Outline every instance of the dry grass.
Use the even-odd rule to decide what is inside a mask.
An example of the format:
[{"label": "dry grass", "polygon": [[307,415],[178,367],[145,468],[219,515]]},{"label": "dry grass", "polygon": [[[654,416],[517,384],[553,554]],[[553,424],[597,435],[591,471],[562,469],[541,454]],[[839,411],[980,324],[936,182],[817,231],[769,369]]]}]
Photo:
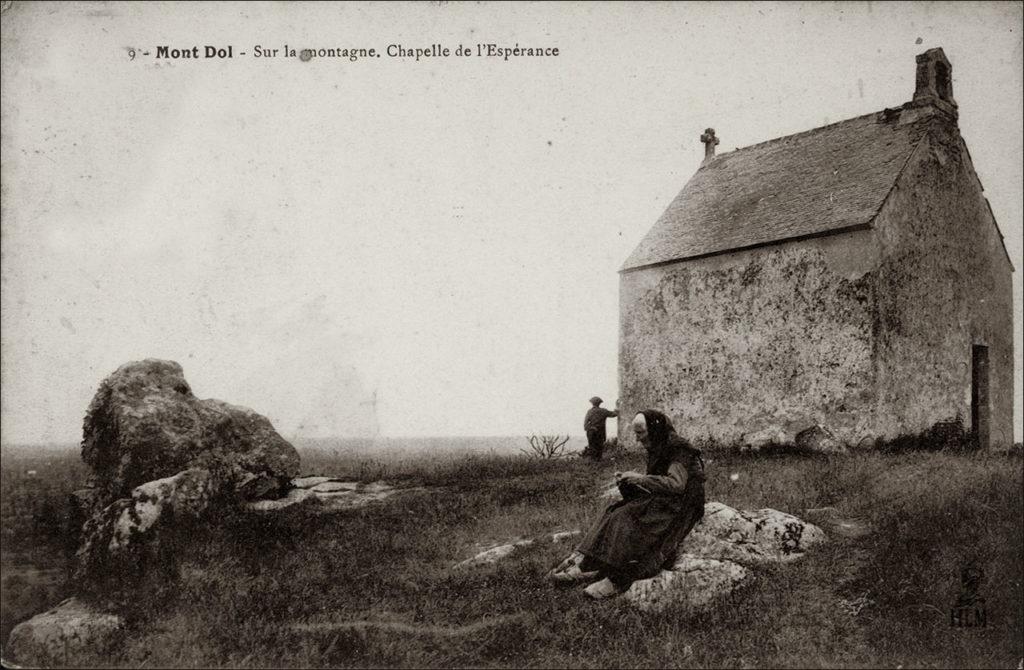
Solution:
[{"label": "dry grass", "polygon": [[[568,548],[543,542],[524,548],[498,565],[459,572],[449,568],[489,542],[588,526],[603,508],[594,495],[616,470],[640,467],[637,456],[599,464],[490,455],[367,459],[304,454],[304,471],[432,487],[431,491],[405,494],[377,506],[328,515],[293,508],[271,519],[226,512],[214,524],[182,540],[178,582],[171,584],[154,574],[125,610],[132,626],[114,658],[76,660],[81,664],[160,667],[466,667],[747,667],[870,666],[1015,667],[1024,653],[1022,460],[1018,457],[941,453],[859,454],[839,458],[710,454],[708,497],[738,507],[771,507],[800,515],[805,508],[832,506],[873,526],[874,533],[859,539],[836,537],[828,546],[793,565],[756,569],[748,587],[707,612],[643,614],[620,602],[588,603],[579,591],[551,589],[540,577]],[[13,518],[35,507],[25,500],[52,499],[72,488],[81,470],[67,463],[41,487],[24,483],[24,467],[4,457],[3,637],[15,620],[50,605],[60,592],[31,595],[27,586],[7,583],[13,566],[60,554],[60,538],[51,521]],[[988,627],[974,630],[950,629],[948,613],[960,589],[959,570],[973,559],[983,568]]]}]

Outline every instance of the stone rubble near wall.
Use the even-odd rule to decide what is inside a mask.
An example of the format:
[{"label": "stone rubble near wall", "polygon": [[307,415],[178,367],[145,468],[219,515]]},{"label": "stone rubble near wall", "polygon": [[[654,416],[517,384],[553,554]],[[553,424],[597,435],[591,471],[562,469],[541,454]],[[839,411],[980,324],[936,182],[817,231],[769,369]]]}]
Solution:
[{"label": "stone rubble near wall", "polygon": [[837,440],[833,434],[826,428],[820,425],[815,425],[796,434],[794,441],[796,446],[801,449],[813,452],[822,453],[845,453],[847,450],[846,446]]},{"label": "stone rubble near wall", "polygon": [[787,433],[777,426],[770,426],[760,430],[742,434],[741,440],[742,446],[756,451],[769,446],[785,444],[791,441]]},{"label": "stone rubble near wall", "polygon": [[5,650],[6,660],[43,667],[57,665],[74,665],[74,660],[84,654],[102,654],[115,642],[124,625],[122,617],[98,611],[78,598],[69,598],[51,609],[17,625],[11,632]]},{"label": "stone rubble near wall", "polygon": [[829,429],[819,424],[814,424],[809,427],[793,432],[788,432],[778,425],[772,425],[753,431],[742,434],[739,441],[741,451],[759,451],[788,446],[795,446],[798,450],[811,453],[840,454],[848,451],[847,445],[838,440]]}]

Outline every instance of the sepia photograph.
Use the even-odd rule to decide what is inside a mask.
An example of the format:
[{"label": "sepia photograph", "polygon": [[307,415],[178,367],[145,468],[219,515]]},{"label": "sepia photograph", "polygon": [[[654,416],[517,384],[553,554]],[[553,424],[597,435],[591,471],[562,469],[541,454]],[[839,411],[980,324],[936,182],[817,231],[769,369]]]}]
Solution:
[{"label": "sepia photograph", "polygon": [[1024,2],[55,2],[4,0],[0,5],[0,652],[3,668],[1024,668],[1024,334]]}]

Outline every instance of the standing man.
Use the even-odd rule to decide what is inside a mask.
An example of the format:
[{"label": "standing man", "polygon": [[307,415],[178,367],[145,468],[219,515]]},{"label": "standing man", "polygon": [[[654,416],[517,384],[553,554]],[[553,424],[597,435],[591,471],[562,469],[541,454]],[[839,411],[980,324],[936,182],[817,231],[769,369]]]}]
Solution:
[{"label": "standing man", "polygon": [[618,411],[610,411],[600,407],[603,401],[600,397],[595,396],[590,399],[592,406],[586,413],[584,427],[588,442],[587,446],[580,456],[584,458],[592,458],[595,462],[601,459],[606,437],[605,423],[607,418],[618,417]]}]

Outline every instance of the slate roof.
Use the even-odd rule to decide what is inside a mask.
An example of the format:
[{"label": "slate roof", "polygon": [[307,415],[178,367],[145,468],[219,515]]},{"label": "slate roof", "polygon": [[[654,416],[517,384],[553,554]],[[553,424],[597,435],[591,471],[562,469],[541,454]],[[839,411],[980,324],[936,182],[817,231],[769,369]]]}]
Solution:
[{"label": "slate roof", "polygon": [[866,225],[874,218],[910,156],[927,129],[928,120],[898,126],[899,110],[886,110],[728,152],[705,162],[679,193],[623,265],[621,272],[651,265],[730,251]]}]

